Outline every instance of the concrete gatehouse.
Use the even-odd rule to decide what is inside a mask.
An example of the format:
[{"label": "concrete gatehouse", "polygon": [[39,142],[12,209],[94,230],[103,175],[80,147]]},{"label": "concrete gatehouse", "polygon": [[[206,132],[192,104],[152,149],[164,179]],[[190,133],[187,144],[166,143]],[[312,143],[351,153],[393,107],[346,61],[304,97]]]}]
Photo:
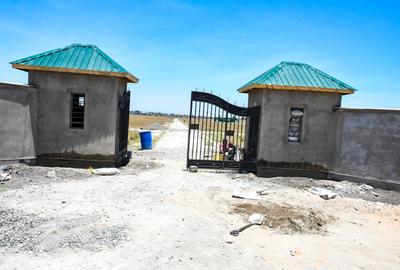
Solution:
[{"label": "concrete gatehouse", "polygon": [[353,94],[356,90],[352,87],[325,73],[307,64],[294,62],[282,62],[240,88],[239,92],[248,94],[248,107],[261,106],[257,152],[257,174],[261,176],[303,176],[328,179],[347,180],[370,183],[375,185],[379,184],[383,187],[400,189],[400,110],[365,109],[341,108],[341,100],[344,95]]},{"label": "concrete gatehouse", "polygon": [[127,145],[130,93],[127,89],[127,83],[137,83],[139,80],[94,45],[72,44],[72,45],[38,54],[11,62],[13,68],[28,72],[28,85],[5,83],[0,83],[0,160],[35,160],[38,164],[53,165],[82,166],[118,166],[127,162]]}]

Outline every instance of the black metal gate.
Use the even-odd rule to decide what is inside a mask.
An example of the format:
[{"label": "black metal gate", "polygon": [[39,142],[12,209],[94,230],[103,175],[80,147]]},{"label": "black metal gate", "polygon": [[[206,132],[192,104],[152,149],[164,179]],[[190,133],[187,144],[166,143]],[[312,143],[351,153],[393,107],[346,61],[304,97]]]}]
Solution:
[{"label": "black metal gate", "polygon": [[118,141],[117,145],[118,149],[116,160],[116,165],[121,166],[125,165],[129,160],[127,156],[128,139],[129,121],[130,99],[130,91],[125,91],[123,96],[119,97],[119,102],[118,106],[119,110]]},{"label": "black metal gate", "polygon": [[255,171],[257,148],[258,127],[260,107],[245,108],[236,106],[210,93],[193,91],[191,95],[188,142],[187,147],[187,167],[194,165],[200,168],[242,168],[248,171]]}]

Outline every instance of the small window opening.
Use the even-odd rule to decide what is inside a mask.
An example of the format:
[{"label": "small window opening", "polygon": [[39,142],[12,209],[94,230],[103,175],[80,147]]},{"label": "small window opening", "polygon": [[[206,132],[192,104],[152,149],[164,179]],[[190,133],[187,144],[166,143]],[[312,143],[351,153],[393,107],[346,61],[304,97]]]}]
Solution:
[{"label": "small window opening", "polygon": [[84,121],[85,101],[85,95],[83,94],[75,94],[73,93],[71,97],[71,111],[70,128],[84,129]]},{"label": "small window opening", "polygon": [[290,116],[288,134],[288,142],[301,142],[302,123],[302,119],[304,114],[304,109],[302,108],[291,108],[290,111]]}]

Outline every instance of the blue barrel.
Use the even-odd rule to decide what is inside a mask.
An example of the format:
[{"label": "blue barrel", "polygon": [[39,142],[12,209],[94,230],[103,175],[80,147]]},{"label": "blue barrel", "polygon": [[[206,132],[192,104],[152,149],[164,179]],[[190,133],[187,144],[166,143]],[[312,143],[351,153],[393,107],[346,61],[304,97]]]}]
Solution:
[{"label": "blue barrel", "polygon": [[140,134],[141,148],[143,150],[148,150],[152,149],[152,136],[151,131],[143,131],[138,134]]}]

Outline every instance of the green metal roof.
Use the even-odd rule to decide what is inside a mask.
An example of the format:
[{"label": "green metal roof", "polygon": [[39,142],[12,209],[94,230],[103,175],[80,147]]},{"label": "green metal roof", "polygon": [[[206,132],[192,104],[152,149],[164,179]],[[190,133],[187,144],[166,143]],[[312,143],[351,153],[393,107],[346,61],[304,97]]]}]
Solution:
[{"label": "green metal roof", "polygon": [[23,70],[40,70],[66,72],[101,75],[125,77],[132,82],[136,82],[139,80],[135,77],[96,46],[89,44],[80,44],[76,43],[69,46],[52,50],[31,56],[11,62],[10,62],[15,68]]},{"label": "green metal roof", "polygon": [[238,91],[243,92],[256,88],[262,88],[282,90],[292,90],[332,92],[347,94],[352,93],[357,90],[356,89],[325,73],[307,64],[294,62],[284,61],[257,77],[238,89]]}]

